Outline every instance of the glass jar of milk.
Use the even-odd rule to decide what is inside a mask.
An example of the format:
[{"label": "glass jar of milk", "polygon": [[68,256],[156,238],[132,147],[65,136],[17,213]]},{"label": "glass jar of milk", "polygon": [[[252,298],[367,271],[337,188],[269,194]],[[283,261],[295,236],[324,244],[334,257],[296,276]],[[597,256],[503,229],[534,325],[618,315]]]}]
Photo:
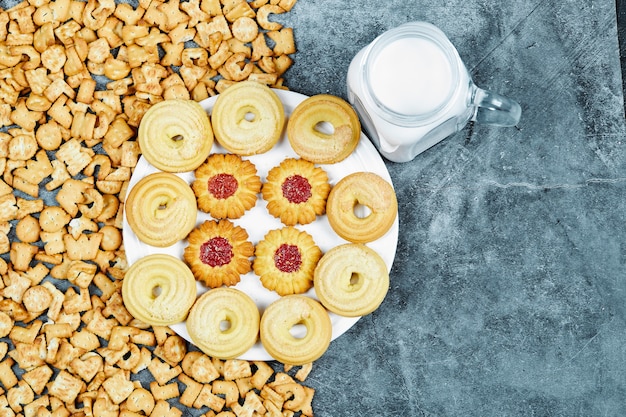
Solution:
[{"label": "glass jar of milk", "polygon": [[518,103],[501,95],[478,88],[473,82],[455,47],[440,29],[427,22],[411,22],[385,32],[360,51],[351,62],[347,75],[348,99],[359,115],[365,131],[384,157],[394,162],[407,162],[445,138],[459,131],[471,120],[481,123],[502,126],[514,126],[520,121],[521,109]]}]

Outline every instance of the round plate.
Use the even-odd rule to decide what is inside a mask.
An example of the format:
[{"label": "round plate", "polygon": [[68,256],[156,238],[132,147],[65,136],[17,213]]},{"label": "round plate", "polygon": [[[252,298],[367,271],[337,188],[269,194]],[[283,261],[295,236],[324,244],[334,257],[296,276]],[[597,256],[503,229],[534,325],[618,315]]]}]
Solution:
[{"label": "round plate", "polygon": [[[359,144],[354,152],[346,159],[336,164],[319,166],[328,173],[330,185],[334,185],[342,178],[350,173],[364,171],[374,172],[391,183],[390,175],[380,155],[363,133]],[[263,238],[268,231],[284,227],[280,221],[269,214],[266,208],[266,202],[259,196],[256,206],[244,214],[242,218],[232,221],[237,225],[242,227],[248,232],[251,243],[255,245]],[[181,258],[187,242],[181,241],[169,247],[163,248],[154,247],[141,242],[133,232],[124,216],[123,233],[124,246],[129,265],[146,255],[158,253],[170,254]],[[255,164],[258,174],[263,182],[268,171],[282,162],[286,158],[297,158],[283,131],[282,139],[267,153],[244,158]],[[309,233],[323,252],[347,242],[338,236],[331,228],[325,216],[319,216],[312,224],[295,226]],[[241,277],[241,282],[234,286],[252,297],[262,313],[266,307],[280,296],[262,286],[258,277],[251,272]],[[386,235],[367,245],[379,253],[390,271],[394,260],[398,237],[398,220],[396,215],[396,221]],[[282,101],[287,117],[307,96],[290,91],[274,90]],[[330,313],[333,330],[332,335],[333,340],[343,334],[358,321],[359,317],[353,318],[343,317]],[[130,180],[129,190],[142,178],[158,170],[141,157]],[[247,360],[273,360],[259,341],[239,359]],[[179,335],[191,342],[185,323],[183,322],[169,326]],[[210,114],[217,97],[212,97],[201,102],[202,107]],[[195,179],[192,171],[178,175],[189,183]],[[212,218],[207,214],[199,211],[197,222],[199,224]],[[226,153],[225,149],[215,142],[212,153]],[[207,286],[197,283],[198,296],[207,290]],[[305,294],[316,299],[314,288]]]}]

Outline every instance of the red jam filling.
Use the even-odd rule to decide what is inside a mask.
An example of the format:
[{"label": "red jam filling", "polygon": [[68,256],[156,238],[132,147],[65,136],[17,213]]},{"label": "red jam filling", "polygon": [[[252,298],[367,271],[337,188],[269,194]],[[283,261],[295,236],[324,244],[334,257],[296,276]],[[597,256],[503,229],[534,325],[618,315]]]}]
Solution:
[{"label": "red jam filling", "polygon": [[306,178],[299,175],[294,175],[286,178],[282,185],[282,191],[283,195],[289,202],[297,204],[303,203],[307,201],[312,195],[311,190],[311,186],[309,182]]},{"label": "red jam filling", "polygon": [[226,238],[220,237],[219,236],[210,239],[202,244],[200,248],[200,259],[203,263],[213,267],[223,266],[229,264],[233,256],[232,246]]},{"label": "red jam filling", "polygon": [[238,188],[238,181],[233,175],[224,173],[220,173],[212,177],[208,180],[208,190],[215,198],[220,199],[225,199],[230,197],[235,194]]},{"label": "red jam filling", "polygon": [[274,252],[274,258],[275,266],[281,271],[286,273],[290,273],[297,272],[300,268],[302,261],[301,254],[299,248],[295,245],[283,244]]}]

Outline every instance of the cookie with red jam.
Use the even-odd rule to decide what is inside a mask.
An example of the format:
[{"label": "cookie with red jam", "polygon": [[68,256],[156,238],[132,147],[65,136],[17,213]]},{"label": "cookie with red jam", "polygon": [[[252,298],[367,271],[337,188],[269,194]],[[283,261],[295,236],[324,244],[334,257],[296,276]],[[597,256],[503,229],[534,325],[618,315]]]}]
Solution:
[{"label": "cookie with red jam", "polygon": [[282,223],[288,226],[293,226],[297,224],[307,224],[313,222],[317,216],[324,214],[326,209],[326,200],[330,191],[330,186],[326,172],[311,162],[304,159],[287,158],[280,165],[273,168],[268,172],[266,181],[261,190],[263,199],[267,201],[267,209],[272,216],[280,219]]},{"label": "cookie with red jam", "polygon": [[252,270],[250,257],[254,254],[254,246],[248,239],[248,234],[245,229],[235,225],[227,219],[217,221],[206,221],[193,230],[188,236],[188,245],[184,251],[183,258],[190,268],[195,278],[208,287],[213,288],[224,286],[233,286],[239,282],[241,276]]},{"label": "cookie with red jam", "polygon": [[253,267],[254,272],[259,276],[261,282],[264,287],[281,295],[298,294],[306,292],[312,287],[315,268],[323,253],[313,240],[312,236],[291,226],[269,231],[256,246]]},{"label": "cookie with red jam", "polygon": [[192,184],[192,188],[196,197],[199,209],[217,219],[238,219],[248,210],[255,206],[262,184],[257,172],[255,165],[251,162],[233,154],[214,154],[209,156],[205,162],[195,170],[195,179]]}]

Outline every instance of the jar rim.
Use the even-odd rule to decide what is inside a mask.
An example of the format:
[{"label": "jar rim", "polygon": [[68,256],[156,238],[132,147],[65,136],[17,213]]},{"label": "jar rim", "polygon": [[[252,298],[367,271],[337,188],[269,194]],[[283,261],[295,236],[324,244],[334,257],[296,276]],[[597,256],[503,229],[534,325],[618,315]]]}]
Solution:
[{"label": "jar rim", "polygon": [[[460,61],[457,50],[444,33],[438,27],[426,22],[409,22],[383,33],[372,42],[365,54],[362,69],[362,74],[364,82],[365,97],[375,108],[379,109],[382,117],[393,123],[408,126],[417,126],[426,124],[432,121],[450,105],[454,96],[460,88],[459,81],[461,69],[459,65]],[[453,86],[438,106],[427,112],[416,114],[410,114],[400,113],[390,108],[379,100],[372,89],[371,70],[372,64],[378,57],[385,47],[396,41],[407,38],[424,39],[436,45],[444,55],[449,64],[452,78],[451,82]]]}]

